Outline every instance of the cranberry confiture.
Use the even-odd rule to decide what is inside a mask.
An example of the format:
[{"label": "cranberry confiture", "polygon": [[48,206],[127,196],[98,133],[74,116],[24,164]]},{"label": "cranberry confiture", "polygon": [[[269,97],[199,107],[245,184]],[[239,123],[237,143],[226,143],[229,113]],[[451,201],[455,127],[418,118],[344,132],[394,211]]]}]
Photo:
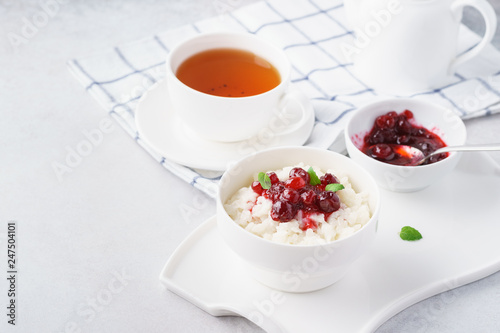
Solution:
[{"label": "cranberry confiture", "polygon": [[305,170],[299,167],[294,167],[289,174],[289,178],[285,181],[280,181],[276,173],[272,172],[266,173],[271,180],[271,185],[269,189],[264,189],[259,181],[254,181],[251,186],[256,193],[272,201],[271,218],[276,221],[283,222],[289,222],[299,213],[301,214],[303,223],[300,229],[305,230],[309,228],[316,229],[317,226],[313,219],[308,218],[309,215],[319,213],[330,214],[336,211],[340,208],[340,200],[337,194],[332,191],[327,191],[326,186],[330,184],[339,184],[338,179],[330,173],[321,176],[319,184],[311,184],[311,175]]},{"label": "cranberry confiture", "polygon": [[[394,111],[389,112],[376,118],[372,128],[363,138],[363,145],[360,151],[371,157],[382,162],[397,165],[410,165],[412,161],[412,157],[400,150],[394,148],[390,145],[407,145],[421,150],[426,156],[438,149],[447,146],[444,142],[438,135],[427,129],[416,124],[413,113],[408,109],[398,114]],[[449,153],[441,153],[433,156],[423,163],[423,165],[437,162],[447,157]]]}]

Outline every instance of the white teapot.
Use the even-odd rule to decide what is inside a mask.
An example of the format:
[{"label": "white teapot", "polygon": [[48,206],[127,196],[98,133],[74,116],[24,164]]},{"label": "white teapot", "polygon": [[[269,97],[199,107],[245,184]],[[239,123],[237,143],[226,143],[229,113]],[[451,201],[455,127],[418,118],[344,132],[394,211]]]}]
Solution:
[{"label": "white teapot", "polygon": [[[343,0],[348,20],[353,28],[356,38],[351,45],[342,44],[341,48],[345,56],[353,61],[356,74],[368,85],[384,92],[400,94],[413,93],[438,87],[449,83],[458,66],[476,56],[493,38],[497,23],[494,8],[485,0]],[[484,19],[486,29],[482,40],[476,45],[458,56],[459,29],[464,6],[471,6],[478,10]]]}]

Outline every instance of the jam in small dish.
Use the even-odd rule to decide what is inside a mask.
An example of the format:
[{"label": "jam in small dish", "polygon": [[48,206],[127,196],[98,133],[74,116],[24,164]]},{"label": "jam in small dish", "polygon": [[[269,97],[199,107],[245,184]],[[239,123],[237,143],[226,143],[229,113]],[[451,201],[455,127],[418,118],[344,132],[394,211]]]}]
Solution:
[{"label": "jam in small dish", "polygon": [[[409,110],[405,110],[399,114],[393,111],[387,113],[376,118],[372,128],[363,138],[363,146],[360,148],[363,153],[377,160],[387,163],[397,165],[411,165],[412,157],[403,150],[395,148],[393,145],[406,145],[420,149],[424,155],[428,155],[438,149],[447,146],[444,142],[438,135],[427,129],[416,124],[413,113]],[[437,162],[446,158],[449,153],[442,153],[431,157],[423,163],[423,165]]]}]

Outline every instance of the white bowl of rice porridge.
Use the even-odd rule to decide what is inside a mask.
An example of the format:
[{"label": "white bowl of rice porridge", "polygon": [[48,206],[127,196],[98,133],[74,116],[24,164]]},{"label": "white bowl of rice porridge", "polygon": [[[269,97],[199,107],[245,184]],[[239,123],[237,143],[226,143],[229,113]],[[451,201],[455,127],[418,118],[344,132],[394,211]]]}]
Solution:
[{"label": "white bowl of rice porridge", "polygon": [[225,242],[243,261],[249,272],[255,279],[272,288],[289,292],[308,292],[329,286],[344,276],[350,265],[368,249],[375,236],[380,206],[379,190],[373,178],[355,162],[345,156],[331,151],[306,147],[286,147],[265,150],[246,157],[228,168],[221,179],[217,199],[217,217],[218,227]]}]

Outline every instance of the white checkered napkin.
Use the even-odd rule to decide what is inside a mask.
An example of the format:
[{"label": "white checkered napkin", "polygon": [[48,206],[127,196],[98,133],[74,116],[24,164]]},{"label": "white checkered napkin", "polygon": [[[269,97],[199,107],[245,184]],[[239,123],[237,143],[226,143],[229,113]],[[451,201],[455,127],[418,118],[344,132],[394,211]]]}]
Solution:
[{"label": "white checkered napkin", "polygon": [[[195,170],[169,161],[167,156],[162,156],[149,147],[142,139],[135,126],[134,111],[139,98],[151,85],[164,77],[164,60],[170,49],[180,41],[201,32],[220,31],[240,31],[253,33],[284,49],[292,64],[292,83],[310,98],[315,110],[315,126],[306,146],[329,147],[333,150],[344,150],[340,140],[343,128],[350,112],[362,105],[375,99],[391,96],[382,95],[356,77],[352,70],[352,63],[346,61],[340,46],[344,43],[352,43],[353,35],[346,22],[342,0],[271,0],[259,2],[220,16],[184,26],[131,43],[114,47],[99,54],[71,60],[68,64],[70,70],[81,83],[119,123],[147,152],[167,169],[192,185],[213,197],[221,173],[202,170]],[[451,84],[431,91],[415,94],[410,97],[432,101],[453,109],[463,118],[477,117],[500,111],[500,52],[490,45],[479,56],[460,67]],[[460,51],[464,52],[479,41],[479,37],[462,25]]]}]

